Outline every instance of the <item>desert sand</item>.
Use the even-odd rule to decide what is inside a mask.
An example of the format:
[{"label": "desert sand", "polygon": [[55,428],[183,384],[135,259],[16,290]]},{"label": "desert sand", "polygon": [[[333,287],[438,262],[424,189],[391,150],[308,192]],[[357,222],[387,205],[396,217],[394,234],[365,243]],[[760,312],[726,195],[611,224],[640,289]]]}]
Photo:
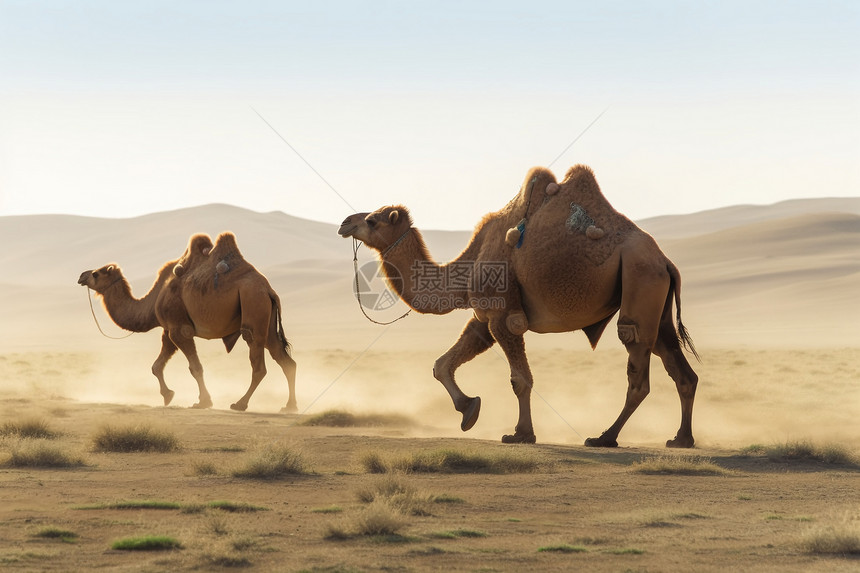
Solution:
[{"label": "desert sand", "polygon": [[[525,337],[535,381],[532,403],[537,446],[502,446],[498,438],[511,431],[517,414],[505,359],[494,348],[457,371],[462,390],[484,399],[476,427],[464,434],[445,390],[431,377],[432,362],[453,343],[468,317],[464,311],[440,317],[412,315],[390,326],[374,326],[361,315],[353,291],[352,245],[338,236],[334,225],[218,204],[121,220],[49,215],[0,218],[4,276],[0,281],[0,424],[40,418],[62,435],[52,442],[79,454],[86,464],[72,469],[0,467],[0,565],[15,570],[212,570],[234,565],[265,571],[355,571],[698,570],[827,571],[856,569],[856,557],[810,554],[801,543],[812,532],[833,527],[860,531],[860,470],[855,464],[775,461],[749,451],[751,445],[806,441],[860,451],[860,197],[746,206],[640,221],[682,272],[683,315],[703,360],[692,364],[701,378],[692,422],[697,448],[684,454],[707,459],[726,471],[717,475],[650,475],[635,472],[637,461],[666,454],[663,442],[674,435],[680,411],[673,383],[654,360],[650,395],[621,432],[618,449],[596,451],[580,445],[610,425],[624,403],[626,355],[611,326],[594,352],[581,332]],[[228,356],[220,341],[197,341],[214,409],[190,410],[198,391],[181,354],[168,364],[166,380],[177,396],[165,409],[149,367],[159,351],[159,331],[115,341],[97,330],[79,274],[112,261],[120,264],[138,297],[149,289],[161,264],[180,255],[191,233],[233,230],[245,257],[267,276],[283,301],[285,329],[298,365],[298,415],[279,414],[287,398],[286,383],[274,363],[244,413],[227,410],[246,390],[251,374],[243,341]],[[542,461],[536,471],[507,473],[412,473],[400,477],[423,496],[449,496],[456,503],[431,503],[426,515],[409,515],[397,541],[368,537],[327,540],[329,529],[368,510],[356,493],[380,480],[361,465],[362,452],[418,452],[437,448],[528,453]],[[105,453],[93,451],[92,436],[107,424],[147,424],[176,434],[182,449],[174,453]],[[235,477],[230,470],[258,447],[285,443],[303,454],[311,473],[272,481]],[[266,508],[252,513],[79,508],[131,500],[159,500],[188,505],[227,500]],[[408,422],[349,428],[301,426],[303,420],[331,409],[404,416]],[[183,549],[163,552],[128,552],[109,549],[116,538],[166,534],[182,541]],[[449,260],[467,244],[469,232],[426,231],[425,238],[435,259]],[[76,531],[73,543],[35,537],[39,529],[50,526]],[[94,299],[96,319],[109,336],[123,336]],[[19,438],[0,436],[0,464],[21,444]],[[400,303],[372,314],[382,321],[403,314]],[[373,256],[361,248],[360,267],[373,275]],[[195,470],[206,461],[217,469],[206,476]],[[539,550],[561,546],[579,547],[573,552]]]}]

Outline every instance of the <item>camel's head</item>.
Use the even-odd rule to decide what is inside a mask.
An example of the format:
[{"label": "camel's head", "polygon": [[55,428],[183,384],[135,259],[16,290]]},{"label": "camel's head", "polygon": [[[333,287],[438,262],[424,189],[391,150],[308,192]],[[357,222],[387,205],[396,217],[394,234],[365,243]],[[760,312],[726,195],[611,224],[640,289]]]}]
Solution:
[{"label": "camel's head", "polygon": [[103,293],[110,287],[124,279],[121,269],[115,264],[108,264],[98,269],[85,271],[79,276],[78,284],[85,286],[99,293]]},{"label": "camel's head", "polygon": [[363,242],[367,246],[382,252],[396,243],[412,227],[412,219],[407,209],[401,205],[383,207],[371,213],[357,213],[346,218],[341,225],[338,232],[343,238],[352,237]]}]

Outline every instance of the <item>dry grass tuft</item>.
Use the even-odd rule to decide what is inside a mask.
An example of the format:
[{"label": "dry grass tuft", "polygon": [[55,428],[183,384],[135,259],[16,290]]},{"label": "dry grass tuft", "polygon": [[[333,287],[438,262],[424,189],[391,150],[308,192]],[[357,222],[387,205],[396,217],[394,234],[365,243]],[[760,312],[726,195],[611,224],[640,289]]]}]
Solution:
[{"label": "dry grass tuft", "polygon": [[355,493],[360,501],[371,504],[378,501],[384,501],[394,508],[407,515],[425,516],[430,515],[429,506],[433,496],[420,495],[415,487],[407,481],[405,477],[393,474],[382,477],[369,486],[359,490]]},{"label": "dry grass tuft", "polygon": [[276,480],[294,476],[310,474],[302,455],[285,444],[269,444],[254,451],[241,467],[233,470],[232,475],[236,477],[266,480]]},{"label": "dry grass tuft", "polygon": [[766,445],[754,444],[742,449],[741,453],[745,455],[764,455],[772,461],[781,462],[815,462],[844,465],[860,465],[860,459],[845,446],[833,443],[816,444],[805,440],[795,441]]},{"label": "dry grass tuft", "polygon": [[55,468],[65,468],[80,467],[86,465],[84,458],[79,454],[67,451],[58,445],[46,443],[40,440],[24,439],[11,445],[8,458],[0,466],[13,468],[30,467]]},{"label": "dry grass tuft", "polygon": [[49,439],[54,439],[59,437],[61,433],[51,429],[45,420],[31,418],[18,421],[6,421],[0,428],[0,436],[24,438]]},{"label": "dry grass tuft", "polygon": [[709,457],[685,454],[660,454],[645,457],[641,460],[632,464],[630,470],[636,473],[648,474],[693,476],[698,475],[731,475],[731,471],[714,464]]},{"label": "dry grass tuft", "polygon": [[860,520],[856,517],[852,519],[845,519],[838,523],[820,526],[812,528],[801,538],[800,545],[804,552],[815,555],[832,555],[853,556],[860,555]]},{"label": "dry grass tuft", "polygon": [[397,471],[411,473],[491,473],[498,474],[535,472],[550,465],[537,453],[523,449],[508,449],[483,452],[473,449],[462,449],[441,448],[397,456],[384,456],[376,452],[366,452],[360,457],[360,462],[368,473],[389,473]]},{"label": "dry grass tuft", "polygon": [[93,437],[94,450],[100,452],[130,453],[135,452],[157,452],[164,453],[178,451],[180,447],[178,438],[170,432],[155,429],[147,425],[126,426],[124,427],[105,425]]},{"label": "dry grass tuft", "polygon": [[301,425],[310,426],[343,427],[383,427],[387,426],[402,427],[408,427],[414,425],[411,419],[405,416],[394,414],[371,413],[369,414],[356,414],[343,410],[334,409],[326,411],[311,417],[301,422]]}]

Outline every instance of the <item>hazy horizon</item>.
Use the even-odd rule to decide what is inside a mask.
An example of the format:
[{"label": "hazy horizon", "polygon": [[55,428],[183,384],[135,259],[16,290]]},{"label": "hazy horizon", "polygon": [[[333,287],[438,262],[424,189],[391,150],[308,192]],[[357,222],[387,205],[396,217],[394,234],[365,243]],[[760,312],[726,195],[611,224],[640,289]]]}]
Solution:
[{"label": "hazy horizon", "polygon": [[80,6],[41,2],[0,4],[0,127],[0,215],[54,213],[123,218],[210,203],[229,203],[259,212],[279,211],[335,225],[347,214],[393,203],[409,204],[420,228],[467,229],[514,194],[530,167],[549,164],[559,178],[573,163],[589,164],[614,207],[634,219],[693,212],[743,203],[768,204],[792,198],[857,195],[860,188],[860,75],[858,71],[860,8],[849,2],[726,2],[708,6],[678,2],[558,3],[441,3],[331,2],[314,6],[294,2],[117,4],[98,1]]}]

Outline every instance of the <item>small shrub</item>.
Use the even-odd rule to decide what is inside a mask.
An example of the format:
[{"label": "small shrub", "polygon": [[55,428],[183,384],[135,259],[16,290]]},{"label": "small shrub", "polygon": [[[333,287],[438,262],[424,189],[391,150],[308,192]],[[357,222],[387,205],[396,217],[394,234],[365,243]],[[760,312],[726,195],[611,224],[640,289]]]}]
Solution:
[{"label": "small shrub", "polygon": [[269,444],[251,455],[242,467],[236,469],[231,473],[235,477],[268,480],[282,479],[289,476],[304,475],[311,473],[306,469],[306,465],[301,455],[285,445],[277,444]]},{"label": "small shrub", "polygon": [[165,536],[150,536],[146,537],[125,538],[117,541],[112,544],[111,548],[115,550],[142,551],[155,551],[164,550],[181,549],[182,545],[179,541],[173,538]]},{"label": "small shrub", "polygon": [[427,508],[429,498],[425,496],[419,496],[415,487],[409,483],[402,476],[388,475],[378,479],[375,483],[356,492],[358,499],[365,503],[372,503],[376,501],[384,501],[405,514],[425,516],[430,514]]},{"label": "small shrub", "polygon": [[93,438],[94,450],[101,452],[129,453],[134,452],[158,452],[165,453],[180,450],[179,442],[175,435],[169,432],[156,430],[146,425],[119,427],[107,425],[99,430]]},{"label": "small shrub", "polygon": [[472,538],[480,538],[487,537],[486,533],[474,530],[460,529],[447,531],[437,532],[430,534],[430,537],[441,539]]},{"label": "small shrub", "polygon": [[801,542],[802,549],[807,553],[817,555],[860,555],[860,528],[848,523],[819,528],[808,533]]},{"label": "small shrub", "polygon": [[382,474],[390,472],[391,470],[390,464],[377,452],[370,451],[372,452],[365,452],[360,455],[360,463],[368,473],[377,474]]},{"label": "small shrub", "polygon": [[74,453],[68,452],[56,445],[36,440],[26,439],[19,442],[11,447],[10,456],[2,465],[6,467],[16,468],[25,467],[61,468],[79,467],[86,465],[82,457]]},{"label": "small shrub", "polygon": [[386,459],[377,452],[365,452],[361,459],[361,463],[369,473],[386,473],[397,471],[424,473],[493,473],[497,474],[534,472],[547,464],[533,453],[522,450],[509,449],[486,452],[441,448]]},{"label": "small shrub", "polygon": [[764,448],[764,452],[771,461],[784,462],[798,461],[817,462],[831,464],[858,465],[858,458],[842,445],[830,443],[819,445],[814,444],[808,441],[795,441],[781,444],[774,444]]},{"label": "small shrub", "polygon": [[54,439],[60,436],[60,432],[52,430],[44,420],[38,419],[27,419],[15,422],[7,421],[0,428],[0,436],[43,439]]},{"label": "small shrub", "polygon": [[713,463],[710,458],[695,455],[673,454],[661,454],[654,456],[648,456],[641,460],[632,464],[631,469],[634,473],[669,475],[729,475],[731,472]]},{"label": "small shrub", "polygon": [[310,426],[347,427],[412,426],[412,421],[405,416],[394,414],[355,414],[342,410],[335,409],[320,413],[309,418],[301,422],[301,425]]},{"label": "small shrub", "polygon": [[388,502],[380,501],[375,501],[368,506],[356,519],[356,534],[364,536],[378,536],[397,535],[406,524],[405,520],[402,514]]},{"label": "small shrub", "polygon": [[199,460],[192,463],[193,474],[199,476],[212,476],[218,474],[218,470],[214,462],[208,461],[203,461]]}]

